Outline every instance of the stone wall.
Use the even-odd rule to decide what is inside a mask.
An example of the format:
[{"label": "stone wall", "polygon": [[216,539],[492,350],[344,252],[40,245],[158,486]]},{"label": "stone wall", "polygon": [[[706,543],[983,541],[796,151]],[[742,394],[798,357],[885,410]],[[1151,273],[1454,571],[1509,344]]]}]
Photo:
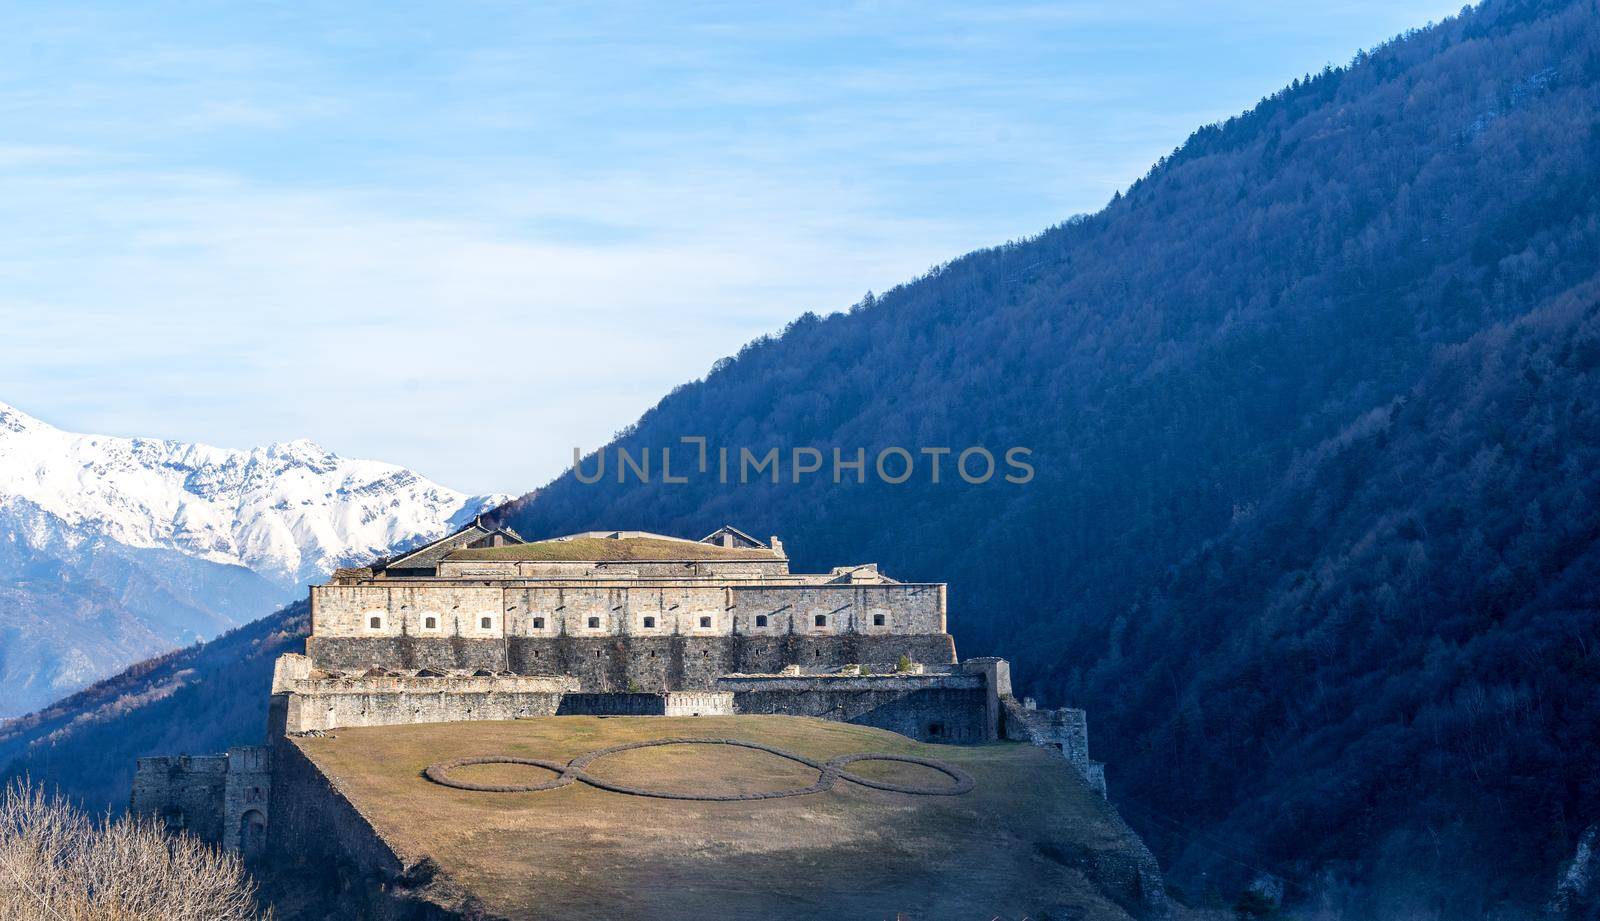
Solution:
[{"label": "stone wall", "polygon": [[970,744],[994,740],[995,728],[987,719],[987,688],[981,676],[962,674],[919,676],[892,675],[860,677],[811,676],[727,676],[718,682],[718,688],[732,693],[735,713],[808,716],[882,728],[925,742]]},{"label": "stone wall", "polygon": [[474,584],[465,580],[395,580],[388,582],[322,585],[311,588],[313,634],[320,637],[393,637],[495,639],[510,637],[550,638],[563,637],[780,636],[895,635],[940,634],[946,632],[945,587],[935,584],[817,584],[595,583],[512,585]]},{"label": "stone wall", "polygon": [[316,668],[354,672],[371,668],[415,670],[507,672],[533,676],[570,676],[582,692],[607,693],[642,691],[711,690],[727,674],[774,674],[794,665],[809,670],[833,670],[850,664],[865,664],[885,670],[894,667],[902,655],[914,662],[945,666],[955,662],[954,641],[946,634],[901,636],[845,635],[839,636],[635,636],[484,639],[412,637],[308,637],[307,654]]},{"label": "stone wall", "polygon": [[1090,760],[1085,711],[1071,708],[1037,709],[1031,700],[1021,701],[1008,695],[1002,698],[1004,712],[1001,727],[1002,736],[1008,739],[1027,742],[1059,755],[1081,774],[1089,785],[1102,795],[1106,795],[1104,764]]},{"label": "stone wall", "polygon": [[475,910],[452,911],[446,906],[452,899],[435,897],[449,882],[426,861],[408,865],[372,824],[289,739],[280,739],[274,747],[277,789],[268,818],[272,829],[266,852],[268,894],[292,904],[315,906],[317,917],[361,918],[370,921],[460,921],[486,916]]},{"label": "stone wall", "polygon": [[666,701],[664,712],[666,716],[698,716],[731,715],[736,713],[733,694],[729,692],[699,691],[671,692],[664,696]]},{"label": "stone wall", "polygon": [[570,693],[562,696],[555,715],[644,716],[666,715],[666,697],[660,694],[642,693],[600,694],[594,693]]},{"label": "stone wall", "polygon": [[156,817],[172,830],[184,830],[207,842],[222,843],[224,831],[224,806],[228,760],[227,754],[146,757],[137,760],[129,807],[131,813]]},{"label": "stone wall", "polygon": [[183,830],[200,839],[255,859],[264,840],[271,789],[272,766],[270,749],[263,746],[232,747],[227,753],[197,756],[163,756],[138,759],[129,804],[130,813],[158,818],[172,831]]},{"label": "stone wall", "polygon": [[266,746],[231,747],[226,755],[227,767],[221,812],[223,821],[222,842],[225,849],[237,852],[247,861],[252,862],[260,857],[265,842],[272,787],[272,750]]},{"label": "stone wall", "polygon": [[491,686],[505,683],[503,679],[423,679],[403,683],[386,679],[330,680],[311,683],[291,694],[275,695],[272,717],[276,732],[292,733],[353,727],[478,720],[502,720],[558,714],[565,694],[561,688],[547,686],[537,689],[512,689]]}]

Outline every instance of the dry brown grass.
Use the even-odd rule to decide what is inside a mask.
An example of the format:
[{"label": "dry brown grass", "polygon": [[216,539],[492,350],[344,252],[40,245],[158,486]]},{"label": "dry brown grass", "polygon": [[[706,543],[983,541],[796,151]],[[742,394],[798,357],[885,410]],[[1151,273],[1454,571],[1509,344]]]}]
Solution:
[{"label": "dry brown grass", "polygon": [[771,550],[729,548],[693,542],[664,540],[651,538],[575,538],[570,540],[544,541],[500,547],[459,550],[449,555],[450,559],[463,560],[590,561],[683,560],[711,560],[776,559]]},{"label": "dry brown grass", "polygon": [[[1127,919],[1082,873],[1094,854],[1124,853],[1128,843],[1102,800],[1041,750],[1013,743],[975,746],[926,745],[883,730],[798,717],[571,717],[339,730],[334,737],[295,739],[408,861],[427,855],[496,913],[517,919],[888,918],[1040,918]],[[978,787],[961,797],[913,796],[869,789],[843,781],[824,793],[758,802],[683,802],[632,797],[578,783],[542,793],[478,793],[436,786],[419,775],[429,763],[457,757],[503,755],[563,760],[608,745],[665,737],[740,737],[819,759],[865,751],[920,755],[953,764],[975,777]],[[808,784],[817,774],[789,760],[751,750],[699,745],[636,749],[595,762],[590,771],[626,783],[693,792],[759,791]],[[917,765],[858,762],[850,769],[885,780],[939,785],[945,778]],[[551,776],[542,769],[501,765],[465,769],[474,781],[536,783]]]},{"label": "dry brown grass", "polygon": [[76,810],[67,802],[21,780],[0,790],[0,921],[244,921],[257,918],[254,886],[236,857],[208,846],[187,835],[171,836],[150,820],[92,818]]}]

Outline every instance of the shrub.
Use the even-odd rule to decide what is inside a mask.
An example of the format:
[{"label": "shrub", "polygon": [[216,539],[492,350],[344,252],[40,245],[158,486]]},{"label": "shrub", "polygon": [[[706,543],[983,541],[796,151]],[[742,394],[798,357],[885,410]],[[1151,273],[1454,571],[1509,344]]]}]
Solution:
[{"label": "shrub", "polygon": [[47,918],[65,921],[244,921],[258,919],[254,885],[237,857],[206,845],[188,834],[169,835],[154,821],[142,818],[90,818],[58,795],[50,794],[22,779],[0,790],[0,918]]}]

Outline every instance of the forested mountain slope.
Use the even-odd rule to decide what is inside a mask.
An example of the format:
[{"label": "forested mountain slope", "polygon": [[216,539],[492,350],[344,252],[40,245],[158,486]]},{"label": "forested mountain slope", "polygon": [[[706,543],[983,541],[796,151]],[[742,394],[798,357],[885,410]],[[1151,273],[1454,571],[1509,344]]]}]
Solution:
[{"label": "forested mountain slope", "polygon": [[[1137,798],[1128,804],[1180,876],[1192,879],[1239,855],[1227,843],[1248,842],[1306,894],[1317,893],[1352,917],[1419,916],[1487,917],[1504,904],[1534,905],[1551,894],[1551,878],[1585,830],[1600,823],[1600,413],[1600,284],[1589,284],[1524,318],[1442,352],[1420,382],[1304,456],[1269,496],[1202,548],[1092,641],[1103,657],[1080,669],[1064,664],[1044,682],[1076,699],[1115,701],[1116,722],[1103,718],[1096,742]],[[1173,834],[1173,814],[1205,820],[1206,838]],[[1326,886],[1330,879],[1361,879],[1362,887]]]},{"label": "forested mountain slope", "polygon": [[[877,559],[896,577],[951,582],[951,626],[964,655],[1006,654],[1028,690],[1088,708],[1115,792],[1147,833],[1183,825],[1160,849],[1182,883],[1232,885],[1240,868],[1194,842],[1243,839],[1249,857],[1334,898],[1345,884],[1462,918],[1491,903],[1528,907],[1542,898],[1594,809],[1594,775],[1572,758],[1549,758],[1508,797],[1493,769],[1542,756],[1578,716],[1537,691],[1562,675],[1575,699],[1594,696],[1592,602],[1579,588],[1595,515],[1585,499],[1544,489],[1565,469],[1525,450],[1575,451],[1594,438],[1581,315],[1600,262],[1600,13],[1593,0],[1496,0],[1292,85],[1241,117],[1203,129],[1104,210],[1017,244],[971,254],[838,316],[807,316],[671,394],[617,439],[631,451],[672,446],[681,466],[688,435],[731,449],[867,449],[868,483],[819,475],[781,484],[616,480],[585,484],[568,475],[515,504],[508,520],[532,536],[609,526],[701,534],[728,520],[759,535],[777,533],[804,567]],[[1032,448],[1033,481],[968,485],[950,473],[891,486],[872,477],[870,459],[883,447],[962,447]],[[1352,562],[1401,547],[1425,569],[1410,581]],[[1445,731],[1485,707],[1528,719],[1456,737]],[[1453,649],[1495,649],[1481,654],[1512,672],[1443,671]],[[1351,505],[1339,497],[1394,469],[1411,472]],[[1452,385],[1471,363],[1494,352],[1475,387]],[[1510,690],[1531,695],[1507,712],[1479,701]],[[1380,665],[1394,701],[1373,700]],[[1514,875],[1493,853],[1519,854]],[[1416,723],[1441,727],[1425,745]],[[1468,801],[1495,798],[1494,817]],[[1529,372],[1550,386],[1523,390]],[[1457,490],[1476,469],[1478,491]]]},{"label": "forested mountain slope", "polygon": [[126,808],[137,758],[145,755],[219,752],[232,745],[259,744],[264,740],[273,663],[282,652],[303,652],[310,611],[303,600],[212,640],[141,663],[28,716],[0,724],[0,781],[23,775],[51,785],[80,800],[91,811]]}]

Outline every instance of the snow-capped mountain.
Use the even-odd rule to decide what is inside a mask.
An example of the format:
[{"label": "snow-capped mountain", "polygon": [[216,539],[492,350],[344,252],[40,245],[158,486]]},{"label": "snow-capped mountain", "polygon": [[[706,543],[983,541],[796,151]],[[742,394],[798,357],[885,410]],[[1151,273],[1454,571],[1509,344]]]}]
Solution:
[{"label": "snow-capped mountain", "polygon": [[269,613],[338,566],[357,564],[447,532],[506,500],[504,496],[466,496],[390,463],[342,458],[305,439],[243,451],[161,440],[67,433],[0,402],[0,719],[27,712],[146,657],[206,638]]},{"label": "snow-capped mountain", "polygon": [[22,499],[69,525],[133,548],[168,548],[209,562],[242,565],[272,581],[294,585],[322,577],[340,565],[357,563],[458,527],[506,499],[502,496],[469,496],[432,482],[405,468],[383,462],[342,458],[306,439],[242,451],[174,441],[78,434],[62,431],[0,402],[0,505]]}]

